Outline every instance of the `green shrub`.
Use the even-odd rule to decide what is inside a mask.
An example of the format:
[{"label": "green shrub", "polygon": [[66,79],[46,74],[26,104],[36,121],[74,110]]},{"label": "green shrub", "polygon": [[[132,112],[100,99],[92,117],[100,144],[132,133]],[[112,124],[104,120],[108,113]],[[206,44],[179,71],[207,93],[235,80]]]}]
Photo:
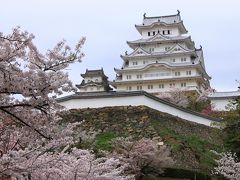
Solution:
[{"label": "green shrub", "polygon": [[112,132],[103,132],[98,134],[97,133],[95,141],[95,145],[94,149],[103,150],[107,150],[107,151],[111,150],[111,141],[112,139],[118,137]]}]

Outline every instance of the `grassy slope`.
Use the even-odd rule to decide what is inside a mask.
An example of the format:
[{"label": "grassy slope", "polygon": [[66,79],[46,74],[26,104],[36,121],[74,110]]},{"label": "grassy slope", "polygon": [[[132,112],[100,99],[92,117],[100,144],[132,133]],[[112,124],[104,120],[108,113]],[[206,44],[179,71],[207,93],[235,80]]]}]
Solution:
[{"label": "grassy slope", "polygon": [[82,125],[83,129],[87,131],[98,131],[99,133],[96,137],[94,148],[109,150],[111,149],[110,139],[120,136],[132,136],[136,138],[146,137],[149,138],[155,138],[160,136],[165,143],[171,146],[172,151],[172,155],[176,163],[176,168],[198,170],[202,172],[209,172],[212,168],[214,164],[213,155],[209,150],[221,150],[222,143],[219,130],[202,125],[190,122],[168,114],[159,112],[144,106],[133,107],[130,106],[126,107],[113,107],[93,109],[86,109],[72,110],[70,114],[66,117],[67,121],[72,121],[70,122],[85,120],[85,121]]}]

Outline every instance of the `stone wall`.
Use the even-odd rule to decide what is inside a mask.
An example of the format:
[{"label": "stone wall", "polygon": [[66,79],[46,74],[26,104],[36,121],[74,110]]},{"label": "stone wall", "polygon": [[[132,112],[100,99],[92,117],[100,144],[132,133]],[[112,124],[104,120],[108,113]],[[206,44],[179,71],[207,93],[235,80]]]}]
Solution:
[{"label": "stone wall", "polygon": [[211,158],[210,150],[218,149],[222,143],[220,136],[220,130],[203,125],[187,121],[171,115],[157,111],[153,109],[143,106],[123,106],[121,107],[112,107],[79,109],[71,110],[71,113],[66,116],[65,121],[72,122],[85,120],[82,125],[82,130],[89,132],[96,131],[100,133],[103,132],[112,132],[117,136],[132,136],[136,138],[146,137],[149,138],[157,138],[161,137],[162,141],[172,147],[172,155],[176,162],[176,166],[186,169],[202,170],[208,172],[210,171],[209,166],[213,166],[214,162]]}]

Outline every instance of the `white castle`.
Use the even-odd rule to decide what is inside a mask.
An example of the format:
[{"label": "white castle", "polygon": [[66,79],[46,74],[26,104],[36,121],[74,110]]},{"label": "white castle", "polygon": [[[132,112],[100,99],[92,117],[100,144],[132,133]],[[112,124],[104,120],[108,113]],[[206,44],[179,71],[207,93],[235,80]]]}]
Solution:
[{"label": "white castle", "polygon": [[[175,15],[152,17],[148,17],[144,14],[142,24],[135,26],[138,31],[141,34],[142,38],[134,41],[127,41],[127,43],[132,50],[132,52],[121,55],[123,62],[123,66],[117,70],[115,67],[116,77],[115,81],[109,82],[107,77],[104,73],[103,69],[95,70],[87,70],[84,74],[80,74],[83,78],[81,84],[77,85],[79,92],[58,99],[59,103],[68,109],[109,107],[120,106],[139,106],[143,105],[159,111],[168,113],[186,120],[210,126],[212,122],[219,122],[220,120],[180,107],[170,102],[160,98],[157,95],[161,96],[161,93],[177,89],[186,92],[194,92],[201,93],[203,90],[211,88],[209,82],[210,78],[206,71],[204,61],[202,47],[197,49],[194,42],[188,34],[181,18],[179,10]],[[209,99],[217,104],[217,109],[223,108],[231,99],[240,94],[234,92],[227,95],[212,93]],[[111,84],[116,90],[113,91],[109,84]]]},{"label": "white castle", "polygon": [[[221,119],[212,118],[196,112],[183,108],[156,96],[164,92],[168,92],[176,88],[185,92],[195,92],[200,93],[204,90],[210,88],[209,82],[210,78],[206,72],[204,62],[202,47],[196,49],[195,44],[187,34],[187,31],[181,19],[180,12],[174,15],[153,17],[147,17],[144,13],[142,25],[136,25],[136,28],[142,36],[142,38],[134,41],[126,41],[133,52],[120,56],[123,60],[123,66],[119,69],[115,69],[116,73],[116,78],[113,82],[109,82],[107,77],[104,73],[103,69],[95,70],[87,70],[84,74],[80,74],[83,78],[81,84],[77,85],[79,92],[58,99],[59,103],[68,109],[89,108],[95,108],[121,106],[146,106],[159,111],[171,114],[180,118],[193,122],[209,126],[213,123],[221,121]],[[208,97],[211,101],[215,110],[227,110],[226,107],[232,99],[240,96],[240,90],[231,92],[212,92]],[[109,84],[117,89],[113,91]]]},{"label": "white castle", "polygon": [[187,31],[181,19],[180,12],[175,15],[153,17],[148,17],[144,13],[142,25],[134,25],[140,34],[141,34],[142,38],[134,41],[127,41],[127,43],[132,50],[131,53],[125,53],[125,55],[121,55],[123,62],[122,68],[118,69],[115,68],[116,78],[111,84],[115,87],[117,91],[130,91],[143,90],[149,93],[156,94],[163,92],[169,91],[173,88],[177,88],[186,91],[195,91],[199,92],[210,87],[209,80],[210,78],[205,69],[202,47],[196,50],[194,41],[191,40],[191,36],[187,36]]}]

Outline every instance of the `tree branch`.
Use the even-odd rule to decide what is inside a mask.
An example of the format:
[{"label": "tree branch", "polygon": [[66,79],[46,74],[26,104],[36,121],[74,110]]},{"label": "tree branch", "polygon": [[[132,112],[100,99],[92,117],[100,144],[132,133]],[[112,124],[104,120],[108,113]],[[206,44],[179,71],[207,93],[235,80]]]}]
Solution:
[{"label": "tree branch", "polygon": [[1,110],[7,114],[13,117],[18,121],[22,123],[24,125],[32,129],[36,132],[41,136],[45,138],[46,139],[50,140],[51,138],[52,137],[48,137],[41,132],[37,129],[33,127],[18,117],[12,113],[6,110],[7,109],[0,108],[0,110]]},{"label": "tree branch", "polygon": [[15,39],[11,39],[6,37],[0,36],[0,39],[2,39],[12,42],[18,42],[25,43],[29,41],[30,40],[26,40],[22,41],[24,40]]}]

